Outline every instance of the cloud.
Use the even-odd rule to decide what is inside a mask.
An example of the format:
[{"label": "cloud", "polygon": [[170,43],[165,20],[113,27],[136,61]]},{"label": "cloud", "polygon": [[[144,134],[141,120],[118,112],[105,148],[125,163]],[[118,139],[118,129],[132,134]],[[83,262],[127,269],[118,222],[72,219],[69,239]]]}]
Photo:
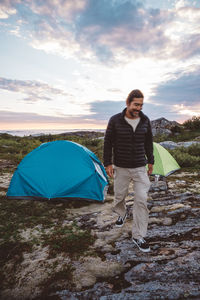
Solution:
[{"label": "cloud", "polygon": [[176,78],[172,78],[172,79],[160,85],[156,88],[154,90],[155,96],[152,97],[152,100],[158,103],[164,103],[172,105],[175,104],[183,104],[186,106],[193,106],[200,103],[200,70],[196,70],[195,72],[188,73],[184,73],[176,74]]},{"label": "cloud", "polygon": [[54,126],[54,128],[59,128],[60,125],[63,128],[73,127],[74,128],[83,128],[81,129],[93,127],[94,128],[103,128],[106,126],[106,122],[99,119],[97,124],[96,119],[92,119],[91,116],[77,116],[63,115],[59,117],[48,115],[50,116],[34,113],[30,113],[26,112],[26,113],[1,110],[0,111],[0,123],[2,127],[6,127],[6,129],[9,125],[10,129],[14,124],[15,128],[17,128],[23,126],[22,128],[31,128],[35,127],[40,128],[42,128],[37,126],[41,126],[43,127],[48,126],[50,126],[48,127]]},{"label": "cloud", "polygon": [[12,92],[16,92],[21,93],[27,95],[27,96],[23,98],[24,101],[33,103],[41,100],[44,101],[48,101],[52,100],[53,96],[57,95],[66,96],[71,96],[71,95],[57,88],[52,87],[48,84],[37,81],[25,80],[15,80],[11,79],[3,78],[0,77],[0,89],[6,90]]},{"label": "cloud", "polygon": [[22,1],[18,0],[1,0],[0,5],[0,19],[6,19],[10,17],[11,15],[15,15],[17,12],[16,8],[14,7]]},{"label": "cloud", "polygon": [[38,15],[46,16],[45,15],[52,18],[67,18],[65,19],[69,21],[68,22],[72,21],[74,18],[84,10],[87,4],[86,0],[66,0],[62,1],[58,0],[51,1],[53,0],[47,0],[43,1],[39,0],[32,1],[34,0],[27,0],[27,4],[32,10],[35,14],[40,14]]},{"label": "cloud", "polygon": [[189,73],[184,72],[175,74],[177,76],[163,83],[154,89],[154,94],[151,98],[152,104],[151,102],[150,110],[151,116],[155,116],[158,118],[157,114],[160,113],[160,115],[173,120],[182,121],[196,115],[200,116],[200,80],[199,82],[200,74],[200,70],[196,70]]},{"label": "cloud", "polygon": [[[31,36],[31,45],[36,48],[45,50],[47,52],[56,53],[65,57],[75,56],[87,59],[91,59],[97,57],[100,61],[108,63],[108,59],[113,62],[121,52],[125,51],[139,56],[143,53],[148,52],[151,47],[162,45],[168,42],[162,30],[158,25],[161,23],[166,22],[160,11],[154,9],[146,11],[141,4],[136,4],[131,1],[107,1],[103,0],[89,1],[76,1],[69,0],[61,2],[57,1],[23,1],[26,6],[26,14],[18,8],[20,19],[26,21],[21,23],[21,29]],[[72,16],[74,22],[70,23]],[[151,33],[151,39],[148,38]]]},{"label": "cloud", "polygon": [[58,123],[65,124],[78,123],[76,122],[81,120],[79,119],[81,118],[68,116],[62,117],[48,116],[35,113],[30,113],[7,111],[1,110],[0,113],[0,117],[1,123],[22,123],[26,124],[33,123]]},{"label": "cloud", "polygon": [[50,116],[33,113],[16,112],[3,110],[0,111],[0,123],[22,123],[26,124],[33,123],[44,123],[42,124],[50,123],[65,124],[67,125],[72,124],[76,124],[81,123],[86,125],[89,124],[94,124],[101,125],[105,126],[111,116],[122,111],[125,107],[125,101],[121,101],[117,102],[113,101],[96,101],[91,103],[90,104],[90,112],[93,114],[78,115],[74,116],[67,114],[61,113],[57,116]]},{"label": "cloud", "polygon": [[177,60],[182,58],[182,60],[191,58],[196,56],[197,57],[200,53],[200,41],[199,28],[200,8],[191,6],[196,4],[191,2],[177,1],[181,5],[177,5],[174,11],[175,17],[168,25],[168,27],[165,32],[166,36],[170,38],[171,42],[168,48],[168,52],[172,57],[176,57]]},{"label": "cloud", "polygon": [[49,22],[49,20],[41,19],[34,27],[31,31],[32,38],[30,42],[31,46],[36,49],[43,50],[47,53],[57,54],[65,58],[76,57],[80,56],[85,57],[89,56],[87,49],[81,49],[81,45],[76,41],[73,33],[67,27],[56,22]]},{"label": "cloud", "polygon": [[125,107],[126,106],[125,101],[112,101],[109,100],[105,101],[98,101],[90,103],[90,111],[94,114],[89,117],[95,118],[97,120],[108,120],[113,115],[118,113],[122,111]]},{"label": "cloud", "polygon": [[[21,1],[18,6],[14,5],[17,2],[4,0],[8,7],[14,9],[15,13],[17,7],[19,16],[22,21],[20,25],[23,32],[27,32],[27,36],[30,40],[32,47],[46,51],[48,53],[54,53],[66,57],[77,57],[75,58],[96,62],[96,59],[104,64],[126,63],[139,57],[151,57],[157,59],[167,59],[177,57],[183,59],[189,58],[199,54],[200,45],[199,32],[199,21],[200,9],[194,6],[194,2],[176,1],[174,6],[169,9],[161,9],[145,7],[145,2],[128,0],[115,0],[111,1],[103,0],[65,0],[61,1],[57,0],[52,1],[30,0]],[[14,30],[13,33],[20,34],[18,30]]]},{"label": "cloud", "polygon": [[[144,114],[146,114],[149,118],[150,120],[154,120],[163,117],[171,121],[178,120],[180,119],[179,115],[179,111],[172,106],[168,105],[164,103],[157,104],[151,103],[144,103],[143,110]],[[182,116],[181,117],[182,119]]]},{"label": "cloud", "polygon": [[[59,114],[59,116],[48,115],[44,115],[36,113],[22,112],[18,112],[2,110],[0,112],[0,123],[2,127],[12,127],[13,124],[17,128],[22,126],[27,128],[31,128],[35,127],[40,128],[38,124],[41,124],[42,127],[50,127],[55,126],[55,128],[59,128],[60,125],[63,128],[68,128],[70,125],[70,128],[105,128],[111,116],[115,114],[120,113],[125,107],[125,101],[111,101],[98,101],[90,103],[90,109],[93,114],[87,115],[88,114],[72,116],[67,114]],[[187,110],[188,108],[183,105],[179,105],[171,106],[164,103],[156,104],[145,103],[143,108],[143,112],[152,120],[162,117],[164,117],[169,120],[183,121],[187,118],[192,116],[191,111]],[[200,105],[195,112],[196,113],[192,115],[200,115]],[[189,108],[194,109],[192,106]]]},{"label": "cloud", "polygon": [[177,42],[174,43],[173,47],[171,47],[171,55],[175,57],[176,57],[177,60],[184,60],[189,59],[196,56],[197,57],[199,56],[200,52],[200,35],[195,33],[196,34],[187,34],[185,33],[184,39],[181,39],[181,41]]},{"label": "cloud", "polygon": [[[99,120],[104,121],[107,125],[107,123],[111,116],[121,112],[126,107],[125,100],[123,101],[102,101],[92,102],[90,105],[90,109],[92,113],[94,114],[88,117],[94,119],[98,122]],[[154,120],[160,118],[160,117],[164,117],[170,120],[176,120],[179,113],[179,112],[178,108],[175,108],[164,103],[157,104],[153,103],[146,103],[144,100],[143,110],[144,114],[148,116],[150,120]]]},{"label": "cloud", "polygon": [[122,90],[117,88],[110,88],[106,90],[109,92],[116,93],[122,93]]},{"label": "cloud", "polygon": [[138,55],[139,56],[143,55],[153,48],[163,46],[168,43],[169,39],[165,37],[162,26],[172,17],[170,13],[164,13],[157,9],[150,9],[146,10],[140,2],[126,1],[112,1],[100,0],[94,1],[90,0],[86,10],[80,16],[76,25],[76,36],[78,41],[84,45],[89,45],[98,58],[103,60],[108,59],[112,59],[116,57],[116,53],[125,52],[124,54],[128,53],[134,56]]}]

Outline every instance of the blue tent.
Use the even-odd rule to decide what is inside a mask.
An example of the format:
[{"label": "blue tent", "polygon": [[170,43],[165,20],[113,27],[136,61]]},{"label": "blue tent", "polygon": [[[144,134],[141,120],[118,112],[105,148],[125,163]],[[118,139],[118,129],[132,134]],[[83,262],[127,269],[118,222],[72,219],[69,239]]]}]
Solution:
[{"label": "blue tent", "polygon": [[77,143],[64,140],[59,140],[42,144],[27,155],[25,157],[18,166],[13,176],[6,196],[11,199],[15,198],[20,199],[66,199],[71,198],[104,201],[108,185],[107,175],[103,166],[95,154],[85,147]]}]

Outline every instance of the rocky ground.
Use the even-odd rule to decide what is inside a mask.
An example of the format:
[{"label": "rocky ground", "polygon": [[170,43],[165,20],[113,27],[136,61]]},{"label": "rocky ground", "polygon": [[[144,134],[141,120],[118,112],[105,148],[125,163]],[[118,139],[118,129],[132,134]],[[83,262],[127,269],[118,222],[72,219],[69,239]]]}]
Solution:
[{"label": "rocky ground", "polygon": [[[1,292],[1,299],[69,299],[73,300],[84,299],[118,300],[124,299],[200,299],[200,232],[199,228],[200,206],[200,196],[199,173],[180,172],[170,176],[167,181],[152,182],[152,186],[149,195],[148,204],[150,215],[147,239],[151,247],[151,253],[141,253],[131,242],[132,208],[134,197],[131,184],[127,200],[128,218],[123,228],[116,228],[114,224],[117,216],[112,212],[113,196],[109,194],[104,204],[94,203],[83,205],[79,207],[71,206],[65,208],[65,218],[60,226],[70,224],[75,221],[80,230],[89,229],[94,238],[94,242],[87,251],[76,257],[71,256],[63,252],[58,255],[49,256],[49,247],[36,243],[30,252],[28,248],[22,248],[22,257],[17,264],[14,255],[9,253],[10,257],[1,269],[4,274]],[[41,223],[30,228],[26,226],[20,233],[24,242],[41,237]],[[5,193],[11,175],[7,173],[3,173],[0,181],[1,197],[5,197]],[[56,210],[61,204],[57,203],[54,208],[54,217],[52,227],[56,222]],[[61,275],[64,266],[66,271],[59,277],[53,276],[53,272]]]}]

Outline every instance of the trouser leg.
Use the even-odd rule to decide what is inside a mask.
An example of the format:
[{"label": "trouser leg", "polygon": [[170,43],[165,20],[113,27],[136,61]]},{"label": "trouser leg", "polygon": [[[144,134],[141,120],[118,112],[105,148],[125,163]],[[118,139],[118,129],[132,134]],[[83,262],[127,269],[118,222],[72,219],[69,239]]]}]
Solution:
[{"label": "trouser leg", "polygon": [[131,179],[128,169],[124,168],[116,167],[115,165],[114,170],[114,205],[113,210],[119,215],[123,217],[124,216],[126,212],[126,208],[125,199],[127,195],[130,181]]},{"label": "trouser leg", "polygon": [[138,239],[145,237],[147,231],[149,216],[149,211],[147,207],[147,198],[148,194],[147,194],[150,187],[150,182],[148,177],[147,172],[145,167],[139,167],[141,168],[137,168],[133,169],[133,177],[132,177],[134,184],[134,193],[135,191],[133,210],[133,223],[132,234],[133,238]]}]

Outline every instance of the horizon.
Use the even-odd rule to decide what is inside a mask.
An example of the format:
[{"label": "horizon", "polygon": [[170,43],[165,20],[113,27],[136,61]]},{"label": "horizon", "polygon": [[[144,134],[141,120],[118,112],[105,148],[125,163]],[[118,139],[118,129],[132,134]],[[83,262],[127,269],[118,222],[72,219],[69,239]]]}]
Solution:
[{"label": "horizon", "polygon": [[162,117],[181,124],[194,116],[200,116],[200,65],[199,30],[200,2],[195,0],[163,0],[159,1],[151,0],[140,1],[128,0],[76,0],[34,1],[2,0],[0,4],[0,38],[1,42],[0,57],[0,130],[44,130],[105,129],[111,116],[122,111],[125,106],[125,100],[132,89],[140,89],[144,95],[144,106],[143,111],[152,121]]},{"label": "horizon", "polygon": [[[17,128],[13,129],[0,129],[0,133],[3,133],[8,131],[15,132],[19,131],[20,132],[38,131],[39,133],[40,129],[42,131],[60,131],[64,132],[77,131],[105,131],[106,129],[106,127],[102,128],[55,128],[36,128],[22,129]],[[153,120],[150,120],[151,122],[156,121],[160,119],[164,119],[170,122],[174,122],[174,120],[169,120],[163,117],[158,118]],[[178,123],[181,125],[184,123]]]}]

